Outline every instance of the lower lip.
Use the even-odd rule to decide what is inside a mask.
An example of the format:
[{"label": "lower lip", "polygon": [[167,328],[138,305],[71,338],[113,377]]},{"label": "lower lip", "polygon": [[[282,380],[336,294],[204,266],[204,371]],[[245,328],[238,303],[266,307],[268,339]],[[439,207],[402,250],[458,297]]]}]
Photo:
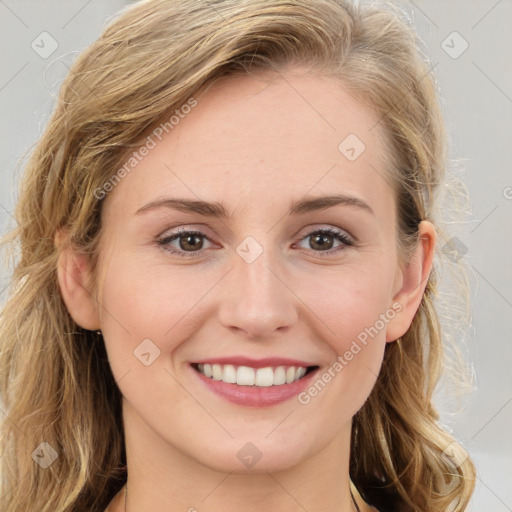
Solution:
[{"label": "lower lip", "polygon": [[318,372],[318,368],[310,372],[299,380],[292,383],[275,386],[259,387],[261,386],[242,386],[235,384],[227,383],[207,377],[203,374],[191,367],[193,372],[211,391],[233,403],[244,406],[257,407],[263,407],[275,405],[283,402],[299,394],[309,386],[315,374]]}]

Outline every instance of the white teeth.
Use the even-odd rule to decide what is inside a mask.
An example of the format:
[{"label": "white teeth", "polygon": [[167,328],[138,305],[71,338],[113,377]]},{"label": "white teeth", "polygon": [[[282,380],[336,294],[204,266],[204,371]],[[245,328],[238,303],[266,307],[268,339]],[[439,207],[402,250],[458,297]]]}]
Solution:
[{"label": "white teeth", "polygon": [[229,383],[236,383],[237,381],[237,371],[234,365],[224,365],[222,376],[222,381]]},{"label": "white teeth", "polygon": [[235,367],[234,365],[230,364],[223,365],[219,364],[205,364],[197,364],[197,369],[207,377],[225,382],[242,386],[250,386],[267,387],[286,384],[289,384],[302,378],[306,373],[307,369],[304,367],[287,367],[283,366],[273,367],[255,368],[244,366]]},{"label": "white teeth", "polygon": [[281,385],[286,383],[286,379],[285,374],[286,376],[285,368],[282,366],[280,366],[275,369],[274,374],[274,385]]},{"label": "white teeth", "polygon": [[288,384],[294,381],[295,377],[295,368],[293,367],[289,367],[286,371],[286,383]]},{"label": "white teeth", "polygon": [[239,366],[237,370],[237,375],[236,383],[239,385],[244,385],[253,386],[255,383],[255,372],[253,368],[243,366]]},{"label": "white teeth", "polygon": [[274,370],[270,367],[261,368],[257,369],[255,379],[255,385],[265,387],[272,386],[274,383]]},{"label": "white teeth", "polygon": [[222,378],[222,366],[218,364],[213,364],[212,369],[213,375],[213,379],[216,380],[221,380]]},{"label": "white teeth", "polygon": [[205,364],[203,365],[204,367],[203,372],[205,375],[206,376],[211,378],[213,375],[212,366],[209,364]]}]

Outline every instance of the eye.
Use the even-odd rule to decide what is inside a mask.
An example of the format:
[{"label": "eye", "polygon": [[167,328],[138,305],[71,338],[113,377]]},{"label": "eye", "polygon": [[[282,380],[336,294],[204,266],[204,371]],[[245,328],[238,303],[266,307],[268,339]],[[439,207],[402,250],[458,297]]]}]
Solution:
[{"label": "eye", "polygon": [[199,231],[180,229],[178,233],[171,234],[159,239],[157,243],[165,250],[183,257],[190,257],[201,251],[204,247],[204,242],[209,241],[205,234]]},{"label": "eye", "polygon": [[[305,242],[310,246],[304,248],[311,249],[321,255],[328,255],[339,251],[346,247],[354,246],[355,244],[345,232],[332,228],[322,228],[311,232],[301,239],[300,244]],[[339,246],[335,246],[336,241],[339,242]]]}]

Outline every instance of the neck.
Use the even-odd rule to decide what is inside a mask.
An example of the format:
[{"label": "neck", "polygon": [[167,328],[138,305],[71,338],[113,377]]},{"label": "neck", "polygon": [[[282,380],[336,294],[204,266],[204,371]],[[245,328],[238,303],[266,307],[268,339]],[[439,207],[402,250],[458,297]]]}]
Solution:
[{"label": "neck", "polygon": [[[350,434],[350,424],[341,429],[340,434],[320,451],[290,467],[277,469],[264,466],[263,459],[253,468],[243,473],[234,468],[231,472],[221,471],[206,465],[164,440],[145,424],[133,409],[125,401],[123,409],[128,472],[126,512],[147,512],[155,510],[181,510],[191,512],[201,512],[211,510],[258,512],[262,510],[278,510],[282,512],[319,512],[325,510],[336,512],[353,512],[357,510],[351,495],[349,474]],[[116,498],[112,511],[124,512],[125,495],[123,490]],[[369,510],[353,487],[355,498],[361,512]]]}]

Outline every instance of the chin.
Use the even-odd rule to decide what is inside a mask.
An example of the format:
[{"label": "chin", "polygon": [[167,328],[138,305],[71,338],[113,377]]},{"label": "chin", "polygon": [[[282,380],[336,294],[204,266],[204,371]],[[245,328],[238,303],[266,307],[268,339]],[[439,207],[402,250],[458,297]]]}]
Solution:
[{"label": "chin", "polygon": [[301,445],[274,446],[262,437],[260,441],[240,440],[231,440],[216,450],[197,454],[196,460],[203,465],[220,472],[238,474],[259,474],[282,471],[294,467],[308,456]]}]

